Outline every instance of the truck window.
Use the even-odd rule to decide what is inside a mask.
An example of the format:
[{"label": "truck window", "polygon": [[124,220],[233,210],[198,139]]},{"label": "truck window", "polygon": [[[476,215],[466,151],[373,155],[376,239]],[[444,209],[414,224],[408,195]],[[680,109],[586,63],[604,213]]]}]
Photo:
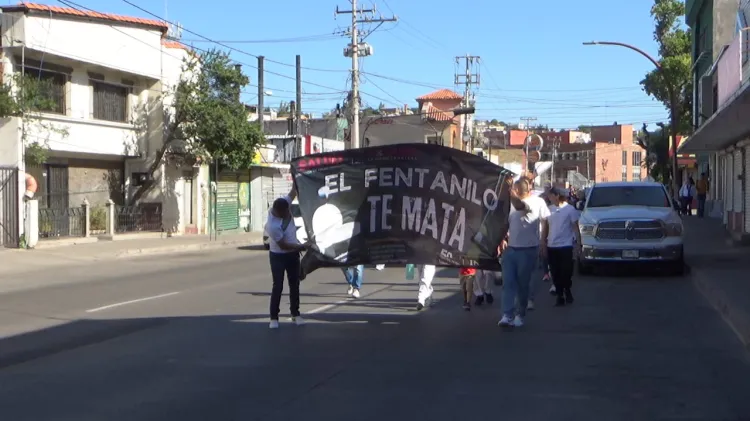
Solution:
[{"label": "truck window", "polygon": [[671,207],[670,201],[664,189],[660,186],[603,186],[601,187],[594,187],[591,192],[586,205],[589,208],[593,208],[619,206],[637,206],[660,207]]}]

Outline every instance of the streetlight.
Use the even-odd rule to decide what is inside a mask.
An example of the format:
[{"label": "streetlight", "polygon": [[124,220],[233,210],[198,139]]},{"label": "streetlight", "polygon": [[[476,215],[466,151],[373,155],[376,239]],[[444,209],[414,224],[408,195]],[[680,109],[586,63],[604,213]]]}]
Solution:
[{"label": "streetlight", "polygon": [[590,42],[584,42],[583,45],[603,45],[624,47],[640,54],[654,64],[662,78],[668,91],[670,106],[670,118],[672,145],[672,179],[673,195],[677,192],[679,188],[677,177],[678,170],[677,143],[678,130],[677,125],[678,116],[677,109],[677,99],[675,89],[660,63],[650,55],[644,51],[636,47],[626,43],[606,41],[592,41]]}]

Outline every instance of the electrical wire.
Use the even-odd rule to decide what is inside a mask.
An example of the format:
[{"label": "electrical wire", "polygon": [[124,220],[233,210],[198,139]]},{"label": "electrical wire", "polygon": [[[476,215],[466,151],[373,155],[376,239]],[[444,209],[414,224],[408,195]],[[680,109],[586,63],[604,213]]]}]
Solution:
[{"label": "electrical wire", "polygon": [[[256,58],[260,57],[259,56],[237,48],[230,46],[223,42],[217,41],[189,29],[182,27],[182,30],[200,38],[208,42],[216,44],[234,52]],[[128,0],[121,0],[125,3],[159,20],[172,25],[176,25],[176,24]],[[306,67],[302,67],[303,69],[312,71],[325,72],[333,72],[338,73],[345,72],[349,72],[349,70],[337,69],[326,69]],[[292,64],[278,61],[266,58],[265,61],[276,64],[288,67],[296,68],[296,64]],[[312,84],[309,81],[308,84]]]}]

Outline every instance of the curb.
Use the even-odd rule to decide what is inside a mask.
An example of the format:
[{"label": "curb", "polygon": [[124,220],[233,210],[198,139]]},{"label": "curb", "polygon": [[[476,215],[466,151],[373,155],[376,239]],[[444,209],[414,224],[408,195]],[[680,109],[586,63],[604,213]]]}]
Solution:
[{"label": "curb", "polygon": [[729,294],[720,288],[713,285],[708,276],[704,275],[702,270],[693,267],[690,274],[693,283],[696,288],[722,317],[743,344],[746,349],[750,352],[750,312],[740,308],[733,304]]},{"label": "curb", "polygon": [[147,255],[151,256],[156,255],[163,255],[194,251],[211,250],[241,246],[261,246],[262,244],[257,241],[248,241],[248,239],[243,239],[239,240],[235,240],[217,241],[208,243],[188,244],[174,246],[158,247],[135,248],[119,251],[113,254],[113,258],[123,258]]}]

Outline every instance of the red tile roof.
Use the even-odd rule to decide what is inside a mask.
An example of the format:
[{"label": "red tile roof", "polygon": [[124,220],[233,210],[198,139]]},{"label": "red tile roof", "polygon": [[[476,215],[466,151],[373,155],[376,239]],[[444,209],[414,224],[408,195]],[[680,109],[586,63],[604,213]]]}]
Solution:
[{"label": "red tile roof", "polygon": [[429,102],[424,104],[421,111],[421,115],[423,119],[442,122],[449,122],[453,121],[454,117],[453,113],[444,111],[437,108],[432,105],[433,104]]},{"label": "red tile roof", "polygon": [[26,12],[30,11],[49,12],[56,14],[81,17],[117,22],[141,25],[158,28],[164,31],[168,29],[167,23],[157,20],[126,16],[82,10],[65,7],[52,6],[34,3],[23,2],[17,5],[0,7],[3,12],[21,11]]},{"label": "red tile roof", "polygon": [[185,45],[181,43],[176,41],[166,40],[162,40],[162,44],[165,48],[180,49],[189,50],[189,48]]},{"label": "red tile roof", "polygon": [[426,94],[416,98],[417,101],[442,100],[462,100],[463,96],[449,89],[442,89]]}]

